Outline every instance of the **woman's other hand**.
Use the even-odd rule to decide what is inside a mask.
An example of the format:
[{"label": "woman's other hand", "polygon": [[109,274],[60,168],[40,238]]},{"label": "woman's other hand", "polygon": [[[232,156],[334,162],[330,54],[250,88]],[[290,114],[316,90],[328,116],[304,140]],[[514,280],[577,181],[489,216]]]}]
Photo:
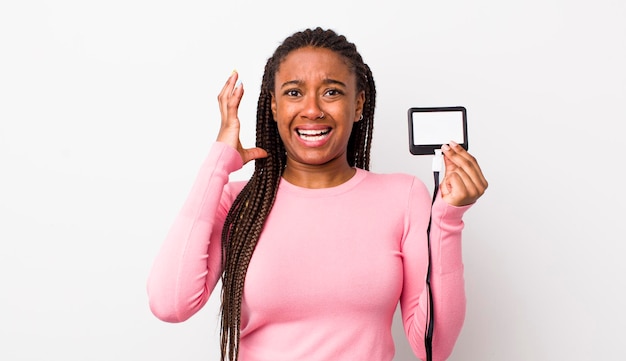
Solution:
[{"label": "woman's other hand", "polygon": [[480,167],[475,158],[459,145],[451,141],[450,145],[446,145],[442,146],[445,164],[445,175],[440,187],[441,194],[444,200],[451,205],[458,206],[465,206],[473,203],[483,195],[488,186],[488,182],[483,175]]},{"label": "woman's other hand", "polygon": [[256,147],[246,149],[241,145],[240,138],[240,122],[238,116],[238,109],[244,92],[242,83],[237,83],[238,73],[234,70],[219,94],[218,99],[221,116],[221,126],[217,137],[217,141],[225,143],[229,145],[238,151],[242,159],[244,164],[251,160],[268,157],[266,150]]}]

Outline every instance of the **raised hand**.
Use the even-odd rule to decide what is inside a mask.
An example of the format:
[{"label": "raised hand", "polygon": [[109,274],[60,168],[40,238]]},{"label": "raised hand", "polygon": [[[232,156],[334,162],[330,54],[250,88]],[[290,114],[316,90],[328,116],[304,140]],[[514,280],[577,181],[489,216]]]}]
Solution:
[{"label": "raised hand", "polygon": [[465,206],[473,203],[484,194],[488,184],[475,158],[459,145],[451,141],[450,145],[446,145],[442,146],[445,164],[445,175],[440,187],[442,197],[448,203],[455,206]]},{"label": "raised hand", "polygon": [[257,147],[249,148],[243,148],[240,139],[240,122],[238,116],[238,109],[244,92],[242,83],[237,84],[238,73],[234,70],[219,94],[218,99],[221,116],[221,126],[217,137],[217,141],[225,143],[237,150],[241,156],[244,164],[251,160],[268,157],[267,151]]}]

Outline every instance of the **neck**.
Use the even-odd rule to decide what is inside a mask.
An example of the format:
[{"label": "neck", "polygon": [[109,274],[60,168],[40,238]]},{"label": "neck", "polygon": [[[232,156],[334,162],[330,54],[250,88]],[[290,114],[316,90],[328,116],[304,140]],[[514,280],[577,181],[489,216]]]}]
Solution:
[{"label": "neck", "polygon": [[294,162],[290,162],[288,158],[286,167],[283,174],[283,178],[290,183],[297,186],[305,188],[328,188],[340,185],[352,178],[356,172],[355,168],[349,166],[347,162],[325,164],[323,165],[313,165],[301,164]]}]

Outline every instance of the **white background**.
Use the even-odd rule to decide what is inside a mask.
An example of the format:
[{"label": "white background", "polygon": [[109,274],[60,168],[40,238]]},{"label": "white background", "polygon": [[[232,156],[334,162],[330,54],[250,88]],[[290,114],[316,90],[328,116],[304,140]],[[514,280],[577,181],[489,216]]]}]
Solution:
[{"label": "white background", "polygon": [[[244,144],[253,145],[256,101],[264,64],[280,41],[295,31],[318,25],[335,29],[355,42],[374,73],[378,91],[372,171],[415,173],[431,186],[430,158],[408,154],[407,109],[414,106],[464,105],[468,110],[470,150],[478,159],[491,185],[483,198],[467,213],[464,246],[468,308],[466,322],[451,360],[622,360],[625,333],[624,196],[623,148],[626,90],[626,2],[621,0],[433,1],[158,1],[136,0],[82,1],[4,0],[0,5],[0,360],[216,360],[218,356],[218,296],[199,313],[183,324],[168,324],[155,319],[148,310],[145,283],[152,261],[218,130],[217,94],[234,67],[239,71],[247,92],[241,106]],[[396,323],[397,360],[413,360]],[[234,177],[248,178],[248,166]]]}]

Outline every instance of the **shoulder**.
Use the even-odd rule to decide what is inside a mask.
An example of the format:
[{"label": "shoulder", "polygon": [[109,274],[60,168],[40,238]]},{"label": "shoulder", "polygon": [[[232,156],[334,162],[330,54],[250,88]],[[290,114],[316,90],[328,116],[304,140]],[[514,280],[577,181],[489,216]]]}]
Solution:
[{"label": "shoulder", "polygon": [[377,173],[369,171],[361,171],[366,173],[363,182],[362,189],[368,192],[368,196],[380,199],[381,202],[394,201],[409,205],[413,204],[430,204],[431,196],[424,182],[416,176],[404,173]]},{"label": "shoulder", "polygon": [[377,172],[359,170],[366,173],[365,181],[376,186],[385,187],[385,190],[394,190],[402,192],[408,191],[416,189],[420,191],[427,189],[423,181],[416,176],[404,173],[375,173]]}]

